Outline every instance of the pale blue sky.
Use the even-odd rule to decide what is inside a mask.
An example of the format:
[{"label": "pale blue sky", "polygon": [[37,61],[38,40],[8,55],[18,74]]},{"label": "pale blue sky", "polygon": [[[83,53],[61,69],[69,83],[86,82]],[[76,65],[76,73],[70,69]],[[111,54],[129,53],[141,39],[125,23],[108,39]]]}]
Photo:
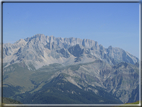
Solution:
[{"label": "pale blue sky", "polygon": [[36,34],[42,34],[50,36],[52,35],[56,37],[64,37],[62,38],[74,37],[84,39],[91,39],[101,44],[106,48],[110,45],[114,47],[119,47],[138,57],[139,57],[139,3],[4,3],[3,6],[3,43],[9,43],[7,42],[13,43],[22,38],[30,37]]}]

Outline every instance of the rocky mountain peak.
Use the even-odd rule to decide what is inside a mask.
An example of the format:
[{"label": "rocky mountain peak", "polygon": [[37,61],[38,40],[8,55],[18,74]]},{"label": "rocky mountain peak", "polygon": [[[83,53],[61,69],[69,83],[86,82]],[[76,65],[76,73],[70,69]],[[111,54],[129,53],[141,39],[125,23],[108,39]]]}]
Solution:
[{"label": "rocky mountain peak", "polygon": [[41,38],[46,36],[43,34],[37,34],[32,37],[37,38]]},{"label": "rocky mountain peak", "polygon": [[[58,62],[62,64],[69,64],[82,63],[94,61],[97,57],[98,58],[112,65],[116,64],[120,62],[127,62],[132,64],[136,64],[134,63],[138,62],[138,58],[130,54],[122,49],[118,48],[114,48],[111,46],[107,48],[104,48],[100,43],[100,45],[95,41],[87,39],[73,38],[75,37],[67,38],[57,38],[53,36],[46,36],[43,34],[37,34],[29,38],[23,39],[21,39],[13,44],[4,44],[3,49],[3,53],[4,62],[9,63],[14,60],[14,64],[15,62],[24,60],[23,61],[27,60],[31,62],[29,63],[34,63],[35,66],[39,68],[40,67],[46,64],[51,64],[55,62]],[[7,56],[9,56],[9,58],[7,61]],[[29,53],[28,55],[26,54]],[[75,60],[78,59],[77,61]],[[20,52],[19,50],[20,48]],[[40,65],[39,63],[40,61]],[[42,65],[41,63],[42,61]]]},{"label": "rocky mountain peak", "polygon": [[[70,95],[66,96],[64,102],[72,94],[72,102],[83,98],[83,96],[85,100],[80,103],[90,103],[90,97],[92,101],[91,103],[94,103],[94,101],[99,100],[95,103],[101,103],[108,99],[110,99],[105,102],[110,104],[112,100],[116,99],[117,103],[125,103],[129,101],[137,101],[138,97],[139,75],[138,60],[139,59],[122,49],[109,46],[108,48],[104,48],[101,44],[99,44],[95,41],[87,39],[71,38],[57,38],[53,36],[46,36],[42,34],[38,34],[29,38],[21,39],[13,44],[3,44],[3,70],[4,76],[3,80],[6,87],[3,88],[5,91],[3,95],[10,97],[16,98],[27,101],[33,101],[29,103],[37,102],[46,104],[51,98],[56,100],[57,96],[61,99],[63,98],[62,95]],[[35,96],[40,99],[35,100]],[[61,103],[60,99],[58,103]],[[21,103],[27,103],[26,101]],[[44,101],[41,99],[46,99]],[[15,90],[19,87],[19,89]]]},{"label": "rocky mountain peak", "polygon": [[13,44],[20,46],[18,47],[24,46],[27,42],[23,39],[21,39],[16,42]]},{"label": "rocky mountain peak", "polygon": [[107,48],[111,50],[112,48],[112,46],[110,46]]}]

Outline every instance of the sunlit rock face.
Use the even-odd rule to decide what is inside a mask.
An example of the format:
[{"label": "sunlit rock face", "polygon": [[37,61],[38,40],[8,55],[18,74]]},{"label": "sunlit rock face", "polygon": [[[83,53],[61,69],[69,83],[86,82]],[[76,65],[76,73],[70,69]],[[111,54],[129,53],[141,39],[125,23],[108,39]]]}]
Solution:
[{"label": "sunlit rock face", "polygon": [[[32,37],[24,39],[21,39],[13,44],[8,43],[3,45],[3,71],[4,95],[5,97],[9,97],[22,102],[23,103],[35,103],[37,102],[46,104],[47,103],[51,103],[45,100],[43,102],[39,99],[46,99],[57,96],[58,102],[62,100],[60,100],[62,95],[65,99],[61,101],[64,101],[78,103],[93,103],[94,101],[98,104],[111,103],[120,103],[133,102],[138,100],[139,80],[139,59],[122,49],[109,46],[108,48],[104,48],[100,43],[100,45],[95,41],[87,39],[71,38],[57,38],[53,36],[46,36],[42,34],[37,34]],[[91,95],[87,98],[97,99],[89,101],[84,95]],[[52,94],[54,96],[48,96]],[[36,98],[33,96],[38,96]],[[79,98],[78,100],[74,98]]]},{"label": "sunlit rock face", "polygon": [[[42,34],[37,34],[32,37],[24,39],[21,39],[13,44],[7,43],[3,45],[3,61],[8,64],[11,63],[15,63],[23,61],[26,61],[27,65],[28,65],[29,62],[35,64],[33,65],[37,68],[43,67],[41,66],[51,64],[57,62],[61,64],[69,64],[82,63],[89,62],[93,61],[97,59],[100,59],[112,65],[114,65],[120,62],[127,62],[133,64],[137,63],[138,62],[138,58],[125,51],[124,50],[119,48],[115,48],[111,46],[107,48],[105,48],[101,45],[97,45],[99,44],[95,41],[87,39],[71,38],[56,38],[53,36],[46,36]],[[69,59],[73,58],[73,60],[72,61]],[[68,62],[70,63],[65,63]]]}]

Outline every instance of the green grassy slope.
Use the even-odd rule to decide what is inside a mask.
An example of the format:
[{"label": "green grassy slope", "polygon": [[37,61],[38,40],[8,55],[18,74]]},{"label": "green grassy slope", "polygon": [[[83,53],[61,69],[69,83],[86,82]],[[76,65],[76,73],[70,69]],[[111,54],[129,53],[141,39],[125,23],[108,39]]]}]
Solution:
[{"label": "green grassy slope", "polygon": [[115,96],[109,95],[110,98],[108,98],[107,94],[105,91],[101,90],[102,96],[100,96],[93,93],[95,92],[89,91],[85,91],[70,83],[66,81],[65,80],[65,76],[64,74],[60,74],[59,76],[55,78],[50,82],[43,86],[40,90],[36,92],[31,94],[29,92],[26,97],[25,95],[25,100],[21,103],[25,103],[42,104],[115,104],[119,103],[118,104],[122,103],[122,102],[114,97]]},{"label": "green grassy slope", "polygon": [[[3,93],[4,97],[8,97],[22,102],[23,103],[35,103],[44,104],[49,103],[47,104],[57,103],[55,104],[61,103],[65,103],[70,104],[68,103],[77,104],[83,103],[82,104],[88,103],[93,104],[95,103],[98,104],[112,104],[123,103],[115,97],[110,93],[108,93],[103,89],[99,87],[94,87],[90,85],[89,88],[96,88],[96,90],[100,93],[96,94],[91,90],[87,91],[84,91],[88,84],[89,83],[98,82],[96,83],[100,84],[100,82],[98,78],[93,76],[92,73],[94,71],[91,71],[92,67],[97,70],[103,67],[105,69],[106,65],[109,69],[110,66],[99,60],[97,61],[96,59],[96,61],[89,63],[74,65],[67,66],[63,66],[59,64],[51,64],[47,66],[43,66],[42,68],[35,70],[28,70],[27,66],[23,63],[10,65],[10,66],[4,69],[5,73],[4,74],[4,84]],[[79,88],[68,81],[66,77],[67,77],[70,76],[77,83],[83,88],[81,89]],[[103,72],[107,73],[107,70]]]},{"label": "green grassy slope", "polygon": [[23,104],[19,101],[13,100],[14,99],[6,98],[4,96],[3,101],[3,103],[6,104]]}]

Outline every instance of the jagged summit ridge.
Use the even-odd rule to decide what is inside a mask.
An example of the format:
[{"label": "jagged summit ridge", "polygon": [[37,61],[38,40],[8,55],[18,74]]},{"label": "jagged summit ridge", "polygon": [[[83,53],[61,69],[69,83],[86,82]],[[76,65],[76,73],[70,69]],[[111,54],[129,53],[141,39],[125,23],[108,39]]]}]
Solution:
[{"label": "jagged summit ridge", "polygon": [[13,44],[11,44],[7,43],[3,45],[3,59],[4,63],[7,63],[7,66],[13,63],[17,63],[23,61],[28,65],[30,63],[32,63],[37,68],[39,68],[43,66],[44,65],[46,65],[54,63],[59,63],[65,65],[67,65],[79,63],[84,63],[93,61],[97,59],[99,59],[103,60],[108,63],[114,65],[120,62],[127,62],[133,64],[137,63],[139,59],[120,48],[115,48],[111,46],[107,48],[105,48],[101,45],[97,45],[99,44],[95,41],[87,39],[73,38],[74,37],[68,38],[63,38],[59,37],[57,38],[53,36],[46,36],[42,34],[37,34],[33,36],[29,38],[29,37],[25,39],[21,39]]},{"label": "jagged summit ridge", "polygon": [[[87,93],[84,96],[88,95],[91,91],[91,95],[87,97],[91,99],[92,93],[95,98],[95,96],[100,96],[101,100],[96,102],[105,101],[106,100],[102,98],[110,99],[109,98],[113,99],[115,98],[120,100],[124,103],[131,101],[137,101],[138,97],[139,77],[138,58],[137,58],[124,50],[119,48],[115,48],[111,46],[105,49],[103,46],[92,40],[87,39],[71,38],[57,38],[53,36],[46,36],[41,34],[37,34],[32,37],[24,39],[21,39],[13,44],[3,44],[3,71],[4,91],[4,96],[8,96],[15,99],[23,101],[22,103],[28,103],[24,101],[32,101],[32,103],[39,101],[40,103],[48,103],[46,99],[45,102],[38,100],[43,99],[47,98],[51,99],[51,96],[47,96],[50,94],[54,95],[51,90],[55,90],[57,94],[68,95],[66,94],[81,96],[83,93]],[[36,101],[34,96],[38,96],[39,99],[37,100]],[[20,88],[16,91],[15,87]],[[10,91],[14,94],[9,94]],[[77,90],[82,93],[79,94]],[[109,101],[105,103],[110,103]],[[69,88],[62,88],[67,87]]]},{"label": "jagged summit ridge", "polygon": [[47,42],[54,43],[58,45],[60,45],[62,43],[66,44],[70,46],[73,46],[77,44],[81,45],[85,47],[90,48],[93,46],[97,46],[99,44],[97,42],[92,40],[87,39],[73,38],[75,37],[67,38],[62,38],[60,37],[56,38],[53,36],[46,36],[42,34],[39,34],[35,35],[30,38],[26,38],[25,41],[27,42],[33,40],[33,39],[38,42],[39,41],[43,43]]}]

